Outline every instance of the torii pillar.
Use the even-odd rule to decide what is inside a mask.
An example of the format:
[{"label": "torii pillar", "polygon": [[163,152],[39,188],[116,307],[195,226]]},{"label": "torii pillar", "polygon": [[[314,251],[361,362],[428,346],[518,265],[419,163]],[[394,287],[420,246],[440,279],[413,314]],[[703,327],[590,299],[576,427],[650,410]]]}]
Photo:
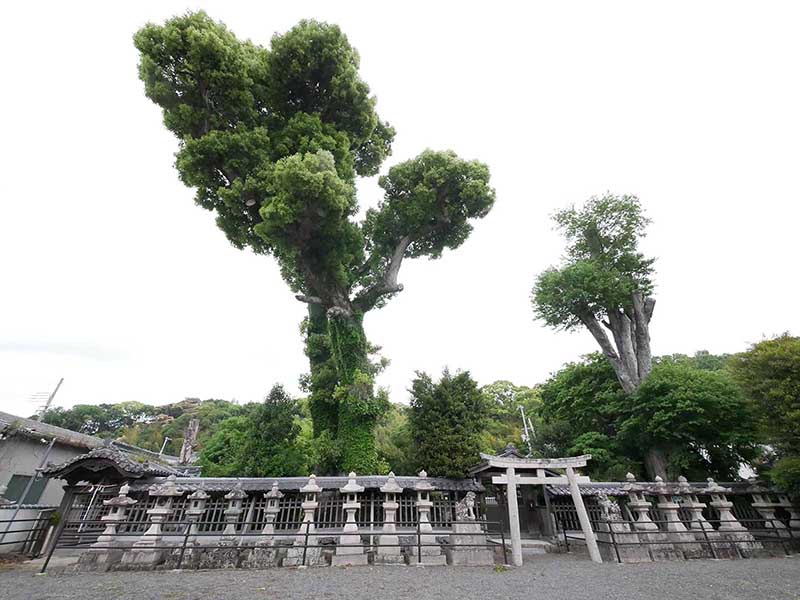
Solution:
[{"label": "torii pillar", "polygon": [[602,563],[602,561],[594,532],[591,525],[573,468],[568,465],[565,470],[569,484],[571,493],[581,525],[590,557],[593,562]]},{"label": "torii pillar", "polygon": [[509,465],[506,470],[507,488],[507,499],[512,551],[512,563],[516,566],[522,566],[523,562],[522,555],[521,533],[520,528],[515,468]]}]

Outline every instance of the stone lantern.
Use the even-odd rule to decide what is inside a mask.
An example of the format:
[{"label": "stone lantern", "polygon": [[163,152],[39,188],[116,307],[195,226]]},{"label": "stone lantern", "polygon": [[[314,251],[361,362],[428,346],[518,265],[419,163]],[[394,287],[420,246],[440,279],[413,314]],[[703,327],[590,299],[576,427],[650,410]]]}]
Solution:
[{"label": "stone lantern", "polygon": [[198,542],[199,532],[198,522],[202,519],[209,496],[201,487],[185,498],[187,503],[184,514],[188,523],[184,532],[184,543],[174,548],[166,561],[166,568],[199,568],[199,563],[203,559],[204,551],[200,549],[204,546],[202,538]]},{"label": "stone lantern", "polygon": [[322,488],[319,487],[316,482],[316,476],[312,473],[306,485],[300,488],[300,492],[304,495],[304,500],[301,505],[304,512],[303,522],[301,528],[302,533],[308,532],[310,533],[315,531],[314,516],[316,510],[318,506],[317,495],[322,492]]},{"label": "stone lantern", "polygon": [[393,564],[399,564],[404,562],[399,543],[399,539],[396,533],[396,515],[399,508],[398,495],[403,493],[403,488],[398,484],[394,473],[390,471],[386,483],[379,489],[384,495],[384,500],[382,506],[384,515],[382,533],[378,539],[378,547],[375,559],[376,563]]},{"label": "stone lantern", "polygon": [[104,570],[122,559],[124,549],[119,547],[125,542],[117,540],[118,526],[126,521],[128,509],[139,502],[127,496],[130,489],[127,483],[121,486],[117,496],[108,500],[104,500],[103,504],[110,507],[109,513],[100,518],[106,525],[104,531],[90,547],[89,551],[79,557],[79,570],[92,570],[97,569]]},{"label": "stone lantern", "polygon": [[430,498],[430,493],[436,489],[428,480],[426,471],[422,470],[419,474],[414,486],[417,496],[416,506],[418,515],[418,526],[419,544],[414,546],[413,553],[418,557],[417,564],[429,564],[442,565],[446,564],[446,556],[441,553],[441,549],[436,540],[430,520],[430,514],[433,504]]},{"label": "stone lantern", "polygon": [[223,512],[226,524],[219,542],[220,545],[236,545],[237,532],[236,528],[238,520],[243,511],[243,500],[247,497],[247,493],[243,490],[241,482],[237,482],[234,488],[227,494],[223,497],[228,501],[228,506]]},{"label": "stone lantern", "polygon": [[639,539],[644,542],[648,542],[649,550],[653,560],[670,560],[683,557],[677,552],[671,543],[667,534],[661,532],[657,524],[653,522],[649,514],[652,505],[645,497],[645,491],[658,494],[664,490],[664,483],[658,477],[653,491],[638,483],[632,473],[626,475],[627,482],[622,488],[628,493],[629,499],[628,506],[636,515],[633,528],[640,533]]},{"label": "stone lantern", "polygon": [[705,492],[711,496],[709,505],[717,511],[719,516],[719,521],[718,533],[724,538],[735,542],[735,546],[743,556],[750,557],[763,550],[763,547],[736,518],[732,513],[733,503],[728,500],[726,495],[732,489],[723,487],[716,483],[713,478],[708,477]]},{"label": "stone lantern", "polygon": [[278,482],[274,481],[269,492],[265,493],[264,498],[268,501],[265,509],[266,521],[265,525],[262,531],[262,538],[258,544],[265,546],[270,546],[274,544],[274,525],[280,510],[280,500],[285,495],[279,491]]},{"label": "stone lantern", "polygon": [[294,541],[294,547],[289,549],[283,563],[286,566],[308,566],[318,563],[321,555],[318,545],[314,520],[315,512],[318,506],[317,495],[322,492],[322,488],[317,485],[316,477],[313,473],[306,484],[298,490],[305,496],[301,506],[304,512],[303,520]]},{"label": "stone lantern", "polygon": [[130,486],[126,483],[120,487],[119,491],[117,496],[108,500],[104,500],[103,504],[110,507],[110,512],[100,519],[106,523],[105,529],[94,544],[92,544],[92,548],[106,548],[115,544],[118,525],[125,521],[128,509],[139,502],[127,496],[130,490]]},{"label": "stone lantern", "polygon": [[797,505],[793,504],[787,494],[778,494],[779,505],[785,509],[790,516],[789,525],[789,529],[800,529],[800,509]]},{"label": "stone lantern", "polygon": [[686,558],[700,557],[705,554],[702,547],[694,544],[695,536],[689,531],[680,518],[679,513],[681,506],[675,499],[673,492],[680,492],[688,487],[688,482],[685,477],[680,477],[679,481],[687,487],[681,488],[680,482],[677,487],[673,485],[668,485],[657,475],[655,490],[660,498],[656,506],[663,517],[668,537],[671,541],[677,543],[676,550],[683,553]]},{"label": "stone lantern", "polygon": [[690,529],[695,535],[695,539],[700,540],[704,540],[704,530],[706,535],[714,530],[703,514],[706,504],[698,500],[697,493],[699,491],[691,487],[685,477],[682,476],[678,478],[678,492],[682,497],[682,505],[689,514],[690,522]]},{"label": "stone lantern", "polygon": [[209,496],[202,488],[199,488],[186,498],[190,502],[189,507],[185,510],[185,514],[189,522],[189,534],[187,540],[187,545],[196,543],[198,531],[198,523],[201,519],[205,511],[205,507]]},{"label": "stone lantern", "polygon": [[753,499],[752,506],[760,515],[764,520],[764,529],[773,530],[779,537],[788,536],[789,533],[784,523],[777,519],[775,512],[782,504],[773,502],[767,489],[755,483],[748,489]]},{"label": "stone lantern", "polygon": [[156,506],[146,511],[150,521],[149,529],[133,544],[131,551],[126,553],[122,560],[123,564],[127,563],[146,564],[157,564],[161,562],[165,554],[162,544],[163,531],[162,526],[164,522],[169,520],[174,511],[173,505],[174,499],[182,495],[184,491],[177,487],[175,476],[171,474],[164,482],[151,485],[148,491],[149,496],[156,499]]},{"label": "stone lantern", "polygon": [[717,484],[714,479],[709,477],[707,481],[706,493],[711,496],[711,501],[709,505],[717,510],[720,522],[718,530],[721,532],[747,532],[746,528],[740,523],[732,513],[733,503],[727,500],[726,494],[732,490],[729,488],[725,488]]},{"label": "stone lantern", "polygon": [[651,507],[651,503],[645,499],[644,492],[644,487],[636,482],[635,476],[631,473],[626,474],[627,483],[622,488],[628,493],[629,499],[628,506],[635,514],[634,529],[647,532],[654,531],[658,531],[658,526],[650,519],[649,511]]},{"label": "stone lantern", "polygon": [[280,510],[280,501],[285,495],[279,491],[278,482],[274,481],[269,492],[263,494],[267,502],[264,510],[266,521],[258,540],[255,546],[244,559],[242,566],[249,568],[262,568],[274,566],[279,562],[279,545],[275,539],[275,523]]},{"label": "stone lantern", "polygon": [[367,565],[367,557],[362,546],[355,514],[361,508],[357,496],[364,491],[364,487],[357,484],[355,472],[349,472],[347,484],[338,490],[346,497],[343,507],[346,513],[346,521],[336,549],[336,554],[332,560],[332,566],[357,565]]}]

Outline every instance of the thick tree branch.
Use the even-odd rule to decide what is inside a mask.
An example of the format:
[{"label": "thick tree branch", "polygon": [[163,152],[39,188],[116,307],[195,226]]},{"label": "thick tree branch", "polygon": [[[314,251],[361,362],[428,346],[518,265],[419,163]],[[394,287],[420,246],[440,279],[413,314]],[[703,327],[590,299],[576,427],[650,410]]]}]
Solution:
[{"label": "thick tree branch", "polygon": [[397,282],[400,267],[406,252],[413,240],[410,235],[406,235],[399,241],[394,250],[391,258],[384,272],[382,277],[378,282],[359,293],[352,303],[364,313],[375,305],[375,304],[382,296],[402,291],[403,286]]},{"label": "thick tree branch", "polygon": [[296,294],[295,297],[298,300],[305,303],[312,304],[325,305],[322,299],[318,297],[314,296],[310,296],[301,294]]},{"label": "thick tree branch", "polygon": [[629,392],[635,390],[639,383],[637,364],[632,342],[631,333],[631,321],[624,313],[618,310],[608,310],[608,317],[619,358],[620,367],[620,371],[624,372],[624,378],[617,372],[621,384],[624,390]]},{"label": "thick tree branch", "polygon": [[[635,331],[637,368],[639,380],[642,381],[648,376],[652,368],[652,359],[650,346],[649,323],[655,301],[649,298],[645,300],[640,292],[634,292],[632,295],[633,313],[636,327]],[[649,315],[648,312],[648,303],[649,305]]]},{"label": "thick tree branch", "polygon": [[654,309],[655,303],[656,303],[655,299],[651,297],[647,297],[644,301],[644,312],[648,325],[651,319]]},{"label": "thick tree branch", "polygon": [[605,333],[600,327],[597,321],[591,316],[591,315],[579,316],[581,321],[587,328],[601,347],[601,349],[606,357],[613,362],[619,362],[619,357],[613,346]]}]

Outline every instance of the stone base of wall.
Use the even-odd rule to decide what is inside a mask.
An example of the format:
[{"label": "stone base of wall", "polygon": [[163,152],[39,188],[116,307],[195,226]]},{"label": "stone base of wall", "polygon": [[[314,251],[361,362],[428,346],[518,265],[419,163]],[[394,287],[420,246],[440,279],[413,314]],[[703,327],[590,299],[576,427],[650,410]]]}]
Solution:
[{"label": "stone base of wall", "polygon": [[337,554],[332,557],[331,566],[362,566],[368,564],[368,555],[363,553],[361,554]]},{"label": "stone base of wall", "polygon": [[770,553],[766,550],[762,544],[755,540],[752,534],[746,531],[738,532],[719,532],[722,538],[733,542],[740,555],[744,558],[760,558],[771,557]]},{"label": "stone base of wall", "polygon": [[250,549],[246,556],[241,561],[240,566],[244,568],[266,568],[280,566],[286,554],[286,549],[274,546],[268,547],[257,547]]},{"label": "stone base of wall", "polygon": [[125,551],[120,549],[110,549],[96,550],[92,549],[80,555],[77,563],[71,570],[75,572],[103,572],[111,570],[119,563],[121,562]]},{"label": "stone base of wall", "polygon": [[647,542],[650,554],[653,561],[683,560],[683,553],[676,549],[670,542],[669,536],[665,533],[661,532],[642,532],[638,532],[639,537],[642,542]]},{"label": "stone base of wall", "polygon": [[319,546],[311,546],[306,549],[305,556],[305,561],[303,561],[303,556],[304,548],[302,547],[292,547],[288,549],[287,554],[282,563],[282,566],[305,566],[309,567],[316,566],[326,566],[328,562],[323,559],[322,550]]},{"label": "stone base of wall", "polygon": [[167,557],[173,551],[159,549],[155,550],[149,549],[133,549],[124,552],[121,562],[114,566],[113,570],[126,571],[151,570],[164,563]]},{"label": "stone base of wall", "polygon": [[447,560],[447,564],[454,565],[477,566],[491,566],[495,564],[495,555],[493,549],[485,545],[487,542],[486,535],[482,533],[475,534],[454,534],[450,536],[449,545],[445,547],[445,553]]},{"label": "stone base of wall", "polygon": [[383,553],[379,552],[374,555],[374,565],[407,565],[407,560],[405,555],[399,552],[399,548],[396,548],[399,553],[391,554]]}]

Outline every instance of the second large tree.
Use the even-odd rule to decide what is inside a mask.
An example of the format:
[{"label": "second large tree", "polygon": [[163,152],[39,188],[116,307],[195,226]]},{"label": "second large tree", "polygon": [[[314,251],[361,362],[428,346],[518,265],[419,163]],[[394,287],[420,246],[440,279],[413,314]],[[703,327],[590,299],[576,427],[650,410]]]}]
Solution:
[{"label": "second large tree", "polygon": [[235,246],[276,257],[285,279],[300,301],[310,304],[310,327],[317,333],[326,328],[328,339],[320,360],[330,361],[336,373],[315,378],[315,369],[325,371],[312,350],[312,389],[316,378],[321,387],[311,398],[317,433],[335,439],[341,471],[371,472],[377,467],[373,431],[381,404],[375,397],[362,316],[399,291],[398,272],[404,258],[440,256],[444,249],[460,246],[471,232],[470,220],[486,216],[495,199],[485,164],[461,160],[452,152],[425,151],[416,158],[392,167],[379,181],[385,195],[377,208],[368,210],[362,223],[357,221],[356,177],[375,175],[390,151],[394,130],[375,113],[375,100],[358,74],[359,57],[338,27],[305,20],[287,33],[273,37],[270,49],[239,40],[223,26],[199,11],[139,30],[133,41],[141,54],[140,73],[148,97],[163,108],[164,123],[181,141],[175,164],[184,183],[197,189],[196,203],[217,214],[217,224]]}]

